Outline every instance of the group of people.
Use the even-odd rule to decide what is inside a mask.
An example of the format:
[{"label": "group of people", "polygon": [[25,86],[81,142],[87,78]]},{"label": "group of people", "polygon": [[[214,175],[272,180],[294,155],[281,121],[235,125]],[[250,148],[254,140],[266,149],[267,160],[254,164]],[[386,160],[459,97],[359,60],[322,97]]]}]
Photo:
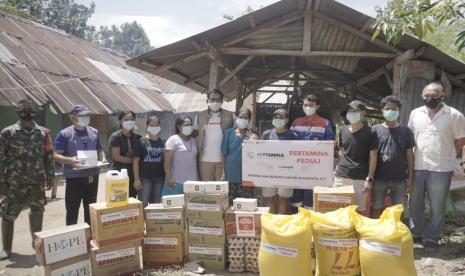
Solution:
[{"label": "group of people", "polygon": [[[424,105],[411,112],[408,127],[398,122],[401,106],[401,100],[393,95],[381,99],[380,108],[385,121],[370,127],[364,121],[368,107],[358,99],[349,103],[343,115],[349,124],[341,126],[336,136],[330,121],[319,116],[320,101],[316,95],[305,95],[301,105],[305,116],[296,119],[290,124],[287,109],[280,108],[274,111],[272,117],[273,128],[263,132],[260,138],[257,129],[251,125],[252,112],[244,107],[235,114],[222,108],[223,96],[222,91],[215,89],[206,94],[208,109],[197,113],[194,119],[183,115],[175,120],[175,133],[165,141],[158,135],[165,125],[155,116],[150,116],[146,122],[147,135],[143,136],[136,133],[136,115],[131,111],[121,112],[118,117],[120,129],[111,135],[108,143],[112,158],[112,169],[127,169],[129,178],[130,196],[139,198],[145,205],[160,202],[162,195],[178,194],[183,192],[182,185],[185,181],[229,181],[229,200],[239,197],[257,197],[256,188],[242,186],[242,146],[244,140],[252,139],[273,140],[335,140],[337,164],[334,173],[334,186],[353,186],[359,213],[371,209],[371,216],[377,218],[385,207],[385,196],[389,194],[393,204],[405,204],[405,194],[410,193],[410,226],[416,242],[423,241],[426,251],[435,251],[443,227],[446,201],[457,154],[461,152],[465,161],[465,119],[462,113],[444,103],[444,87],[439,83],[430,83],[424,89],[422,95]],[[96,202],[100,169],[83,167],[82,161],[77,158],[78,151],[97,151],[98,161],[106,161],[98,130],[89,126],[91,110],[81,105],[75,105],[69,113],[72,125],[60,131],[53,142],[49,130],[37,125],[34,120],[39,108],[32,100],[22,100],[17,104],[18,122],[2,130],[0,137],[0,190],[3,194],[0,210],[2,218],[2,239],[3,249],[0,253],[0,259],[8,258],[11,253],[14,223],[24,204],[30,205],[30,226],[31,234],[42,229],[44,206],[46,202],[45,187],[52,185],[54,176],[54,161],[63,164],[66,181],[65,201],[66,209],[66,225],[77,224],[81,201],[84,208],[84,221],[90,224],[89,204]],[[312,190],[294,189],[279,187],[279,183],[274,183],[277,188],[262,188],[261,192],[272,213],[287,214],[290,203],[295,207],[312,207]],[[424,213],[425,196],[430,201],[429,220],[425,228]]]}]

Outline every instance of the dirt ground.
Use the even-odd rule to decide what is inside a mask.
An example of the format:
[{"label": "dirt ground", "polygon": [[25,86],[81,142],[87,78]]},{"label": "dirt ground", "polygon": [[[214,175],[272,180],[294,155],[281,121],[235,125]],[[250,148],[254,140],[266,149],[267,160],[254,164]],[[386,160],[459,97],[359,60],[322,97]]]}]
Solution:
[{"label": "dirt ground", "polygon": [[[415,249],[415,263],[418,275],[465,275],[465,235],[454,233],[455,229],[461,226],[465,226],[462,219],[461,220],[448,221],[445,231],[446,235],[438,252],[431,254],[424,253],[423,249],[418,246]],[[43,271],[42,267],[37,266],[34,252],[31,246],[31,238],[29,232],[28,215],[28,211],[24,210],[16,221],[15,226],[15,235],[13,245],[13,255],[11,260],[4,261],[0,261],[0,276],[15,276],[32,275],[34,276],[43,275]],[[49,201],[46,207],[44,222],[44,229],[48,229],[65,225],[64,185],[58,187],[57,199]],[[103,200],[104,196],[103,181],[100,181],[99,200]],[[218,274],[223,275],[239,275],[225,272]],[[84,220],[81,207],[80,221]],[[255,274],[246,273],[240,276],[250,276]],[[181,274],[174,273],[176,276]],[[152,275],[158,275],[154,272]],[[160,275],[169,275],[165,273]]]}]

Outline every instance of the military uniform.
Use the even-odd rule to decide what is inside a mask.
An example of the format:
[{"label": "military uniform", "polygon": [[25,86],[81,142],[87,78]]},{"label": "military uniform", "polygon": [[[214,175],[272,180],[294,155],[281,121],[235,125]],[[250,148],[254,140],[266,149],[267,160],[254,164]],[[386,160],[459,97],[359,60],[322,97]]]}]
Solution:
[{"label": "military uniform", "polygon": [[31,128],[24,127],[20,121],[2,130],[0,136],[0,183],[7,183],[7,192],[5,197],[0,204],[0,211],[2,218],[3,245],[6,252],[11,251],[11,242],[13,234],[13,223],[20,213],[25,204],[30,205],[30,215],[29,213],[31,233],[41,231],[44,206],[46,204],[45,189],[45,183],[52,180],[54,176],[54,171],[53,148],[49,130],[36,124]]}]

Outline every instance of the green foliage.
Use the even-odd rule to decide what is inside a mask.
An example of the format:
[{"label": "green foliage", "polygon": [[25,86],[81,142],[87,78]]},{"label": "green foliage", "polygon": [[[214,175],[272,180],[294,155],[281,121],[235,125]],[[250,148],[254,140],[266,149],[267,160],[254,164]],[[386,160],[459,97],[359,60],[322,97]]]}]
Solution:
[{"label": "green foliage", "polygon": [[152,49],[150,45],[150,41],[142,26],[135,21],[131,23],[124,23],[119,27],[112,25],[110,28],[106,26],[101,26],[96,38],[97,42],[104,47],[111,49],[115,51],[123,53],[131,57],[134,57],[144,53]]},{"label": "green foliage", "polygon": [[26,19],[28,20],[37,21],[37,19],[29,13],[22,10],[18,10],[16,6],[15,6],[10,3],[1,3],[0,5],[0,9],[7,12],[15,15]]},{"label": "green foliage", "polygon": [[[389,0],[385,8],[376,7],[377,20],[374,26],[374,30],[373,39],[383,33],[387,40],[394,44],[398,44],[404,34],[410,34],[422,39],[429,34],[434,34],[437,30],[437,26],[449,26],[465,19],[465,2],[461,0]],[[456,35],[453,41],[460,52],[465,48],[465,29],[458,29]]]},{"label": "green foliage", "polygon": [[465,30],[465,20],[460,20],[449,26],[445,24],[441,25],[437,27],[434,33],[428,33],[424,38],[424,40],[436,47],[440,49],[450,55],[464,62],[465,62],[465,51],[459,51],[457,47],[454,43],[456,39],[456,34],[460,32],[461,30]]}]

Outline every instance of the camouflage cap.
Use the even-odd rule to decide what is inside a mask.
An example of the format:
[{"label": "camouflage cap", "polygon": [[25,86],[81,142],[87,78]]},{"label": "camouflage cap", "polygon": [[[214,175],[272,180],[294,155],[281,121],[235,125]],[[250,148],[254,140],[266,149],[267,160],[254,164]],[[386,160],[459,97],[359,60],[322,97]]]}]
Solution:
[{"label": "camouflage cap", "polygon": [[24,110],[28,109],[32,109],[32,110],[37,112],[38,110],[38,106],[33,100],[29,99],[22,99],[24,100],[20,100],[17,104],[16,109],[18,112]]}]

